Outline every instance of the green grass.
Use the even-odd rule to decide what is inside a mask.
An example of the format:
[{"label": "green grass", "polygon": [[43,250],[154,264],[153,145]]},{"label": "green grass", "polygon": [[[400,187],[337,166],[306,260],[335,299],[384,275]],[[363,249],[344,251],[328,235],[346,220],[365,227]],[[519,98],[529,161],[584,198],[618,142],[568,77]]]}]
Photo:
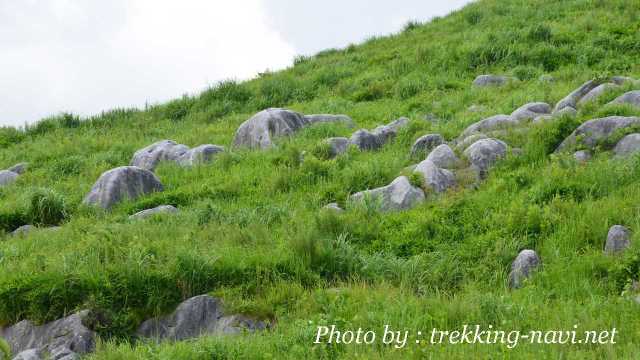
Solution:
[{"label": "green grass", "polygon": [[[401,33],[297,59],[291,68],[242,83],[227,80],[199,94],[143,109],[117,109],[85,120],[68,113],[48,118],[23,130],[0,128],[0,169],[27,160],[30,169],[13,185],[0,189],[0,229],[6,233],[24,224],[63,225],[58,231],[40,229],[21,239],[0,235],[0,325],[28,319],[42,323],[88,307],[110,319],[99,328],[102,340],[93,359],[149,358],[520,358],[615,359],[636,357],[640,321],[638,306],[625,295],[631,281],[640,275],[639,157],[613,162],[605,146],[588,165],[577,164],[567,155],[552,155],[556,146],[583,121],[613,114],[640,115],[638,108],[602,106],[628,88],[616,89],[580,110],[577,117],[534,127],[525,135],[514,132],[504,138],[511,146],[523,148],[524,155],[503,160],[478,189],[457,188],[407,212],[380,214],[371,206],[356,207],[341,215],[318,210],[331,201],[345,207],[348,194],[388,184],[413,162],[408,153],[415,138],[434,131],[452,140],[468,125],[492,114],[509,113],[531,100],[554,103],[588,79],[612,75],[640,76],[640,3],[636,0],[589,1],[585,0],[549,1],[483,0],[426,24],[411,24]],[[353,151],[329,161],[321,140],[333,136],[349,136],[353,130],[331,123],[307,128],[288,139],[278,139],[278,148],[264,152],[239,151],[222,155],[211,165],[183,168],[163,163],[156,171],[166,191],[116,206],[109,214],[79,205],[101,172],[128,163],[136,150],[164,138],[192,146],[207,143],[230,146],[236,128],[254,113],[269,106],[282,106],[306,113],[346,113],[361,127],[370,129],[404,115],[412,122],[379,152]],[[317,324],[380,330],[384,324],[406,329],[452,329],[466,324],[495,325],[509,330],[552,329],[619,329],[618,344],[602,346],[521,345],[511,350],[499,345],[422,346],[411,344],[401,350],[380,346],[312,345]],[[213,337],[180,343],[155,345],[136,342],[131,335],[142,319],[171,311],[182,300],[205,292],[223,297],[227,308],[274,321],[274,329],[260,334],[232,337]],[[537,249],[544,266],[521,290],[509,291],[506,281],[512,259],[524,248]],[[621,258],[604,257],[602,250],[609,226],[622,223],[634,231],[633,247]],[[521,80],[499,88],[473,88],[470,84],[477,75],[487,73],[514,75]],[[134,222],[127,215],[160,204],[177,205],[180,214]],[[486,108],[477,114],[466,110],[473,104]],[[553,74],[554,82],[538,81],[542,74]],[[442,120],[434,123],[423,120],[430,113]]]}]

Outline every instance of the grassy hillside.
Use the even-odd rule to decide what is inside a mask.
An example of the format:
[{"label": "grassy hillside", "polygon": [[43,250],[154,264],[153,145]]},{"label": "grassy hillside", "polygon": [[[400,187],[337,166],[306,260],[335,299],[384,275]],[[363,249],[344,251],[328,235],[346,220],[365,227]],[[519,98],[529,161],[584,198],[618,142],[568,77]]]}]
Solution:
[{"label": "grassy hillside", "polygon": [[[409,24],[401,33],[295,60],[293,67],[241,83],[226,81],[203,92],[145,109],[118,109],[84,120],[68,114],[48,118],[23,130],[0,128],[0,170],[25,160],[31,167],[14,185],[0,188],[0,229],[7,233],[26,223],[43,226],[22,239],[0,234],[0,325],[24,319],[45,322],[79,309],[91,308],[107,317],[100,330],[103,339],[93,359],[148,358],[176,359],[247,358],[565,358],[570,359],[635,358],[640,330],[639,306],[624,295],[631,281],[640,275],[640,157],[615,162],[603,151],[585,166],[572,161],[570,155],[552,155],[554,148],[583,121],[612,114],[640,116],[640,109],[602,106],[629,88],[616,89],[580,110],[577,117],[534,127],[527,135],[509,133],[503,140],[525,152],[500,163],[478,189],[457,188],[407,212],[384,214],[359,208],[338,216],[318,210],[333,200],[343,204],[350,193],[388,184],[413,162],[408,155],[413,140],[426,133],[439,133],[452,140],[468,125],[491,115],[507,113],[532,100],[554,103],[588,79],[613,75],[640,77],[640,0],[482,0],[452,14],[425,24]],[[311,156],[324,137],[350,135],[353,130],[332,123],[307,128],[288,139],[279,139],[277,150],[227,152],[210,165],[186,168],[164,163],[156,171],[166,191],[121,204],[108,213],[79,205],[102,171],[128,164],[135,150],[166,138],[191,146],[207,143],[229,146],[239,124],[266,107],[284,107],[305,113],[343,113],[352,117],[360,128],[371,128],[405,115],[412,123],[379,152],[352,151],[332,161]],[[499,345],[430,346],[410,344],[402,350],[379,346],[312,345],[318,324],[380,330],[384,324],[406,329],[452,329],[468,324],[524,330],[539,329],[619,329],[617,345],[520,345],[513,350]],[[275,321],[274,330],[258,334],[157,345],[133,343],[131,333],[144,318],[172,311],[180,301],[203,292],[222,297],[228,309]],[[509,291],[506,279],[512,259],[525,247],[537,250],[544,266],[521,290]],[[621,257],[603,256],[602,249],[610,225],[623,223],[634,232],[633,247]],[[172,204],[182,209],[178,215],[134,222],[127,219],[131,213],[160,204]],[[509,74],[521,79],[504,87],[474,88],[470,84],[478,74]],[[538,79],[545,73],[554,76],[552,83]],[[62,225],[58,231],[44,229],[45,225]]]}]

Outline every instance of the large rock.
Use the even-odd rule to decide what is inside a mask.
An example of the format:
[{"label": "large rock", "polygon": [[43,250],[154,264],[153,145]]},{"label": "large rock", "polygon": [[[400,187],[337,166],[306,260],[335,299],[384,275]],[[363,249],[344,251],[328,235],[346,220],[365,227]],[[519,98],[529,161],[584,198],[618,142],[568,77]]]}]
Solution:
[{"label": "large rock", "polygon": [[84,199],[83,204],[96,205],[101,207],[107,209],[120,202],[127,199],[133,200],[143,195],[154,192],[163,191],[163,186],[155,175],[150,171],[134,166],[123,166],[107,171],[101,175],[90,191]]},{"label": "large rock", "polygon": [[455,168],[460,164],[460,160],[455,154],[453,150],[446,144],[442,144],[433,149],[425,159],[434,163],[437,167],[446,169],[450,169]]},{"label": "large rock", "polygon": [[617,144],[613,150],[616,155],[620,157],[625,157],[640,151],[640,133],[633,133],[635,134],[630,134],[621,139]]},{"label": "large rock", "polygon": [[221,300],[207,295],[200,295],[191,298],[180,304],[173,313],[165,317],[153,318],[142,323],[137,330],[136,335],[142,338],[149,338],[158,341],[166,340],[171,341],[183,340],[197,337],[206,334],[236,333],[240,331],[252,331],[266,329],[266,323],[252,320],[246,317],[239,315],[224,316]]},{"label": "large rock", "polygon": [[348,138],[342,137],[332,137],[334,138],[329,138],[324,141],[329,147],[329,154],[330,158],[334,158],[341,154],[345,153],[348,149],[350,142]]},{"label": "large rock", "polygon": [[212,161],[216,154],[224,151],[223,147],[209,144],[201,145],[192,149],[185,145],[177,143],[171,140],[162,140],[137,151],[134,155],[130,163],[131,166],[136,166],[147,170],[154,171],[161,161],[171,161],[183,166],[191,166],[200,163],[206,163]]},{"label": "large rock", "polygon": [[434,192],[439,193],[445,192],[448,189],[456,185],[455,175],[451,171],[440,168],[430,160],[426,159],[417,165],[414,171],[420,173],[423,177],[425,187],[431,188]]},{"label": "large rock", "polygon": [[171,205],[161,205],[154,208],[143,210],[134,214],[128,217],[131,219],[144,219],[160,214],[170,214],[177,213],[179,210],[175,207]]},{"label": "large rock", "polygon": [[422,157],[426,156],[429,152],[438,146],[445,143],[445,139],[439,134],[428,134],[422,136],[415,141],[411,149],[410,155],[412,158],[417,157]]},{"label": "large rock", "polygon": [[481,178],[485,177],[488,170],[500,159],[505,157],[507,152],[507,145],[500,140],[488,138],[490,139],[482,139],[475,142],[464,151],[464,154],[471,163],[472,167],[479,173]]},{"label": "large rock", "polygon": [[19,175],[19,174],[16,173],[12,171],[6,170],[0,170],[0,187],[8,185],[14,183],[17,179]]},{"label": "large rock", "polygon": [[89,311],[85,310],[66,317],[43,325],[37,326],[28,320],[24,320],[8,328],[0,328],[0,337],[5,339],[9,344],[13,353],[18,354],[26,359],[33,359],[36,355],[44,358],[61,359],[74,359],[80,354],[85,354],[94,350],[96,334],[86,326],[89,316]]},{"label": "large rock", "polygon": [[498,75],[492,75],[481,75],[477,76],[475,80],[473,81],[473,85],[478,87],[495,86],[500,86],[506,84],[510,79],[509,77]]},{"label": "large rock", "polygon": [[585,95],[578,101],[577,105],[582,106],[587,103],[595,100],[602,95],[607,91],[618,87],[618,85],[611,83],[605,83],[597,86]]},{"label": "large rock", "polygon": [[473,124],[468,127],[462,132],[461,137],[467,137],[472,134],[486,132],[501,129],[519,126],[520,122],[514,119],[510,115],[495,115],[477,122]]},{"label": "large rock", "polygon": [[589,80],[557,103],[554,109],[553,113],[556,113],[567,107],[572,107],[570,108],[576,109],[578,103],[581,99],[595,88],[601,84],[595,80]]},{"label": "large rock", "polygon": [[22,162],[24,163],[19,163],[13,166],[6,170],[8,170],[20,175],[24,173],[27,169],[28,167],[28,163],[26,163]]},{"label": "large rock", "polygon": [[380,205],[380,210],[385,212],[392,211],[406,210],[411,208],[425,200],[424,192],[420,189],[411,185],[407,177],[401,176],[394,180],[391,184],[380,188],[359,192],[350,196],[350,200],[355,203],[362,203],[366,201],[371,201]]},{"label": "large rock", "polygon": [[631,238],[631,232],[626,227],[619,225],[614,225],[609,230],[606,242],[604,251],[607,253],[612,254],[621,252],[625,250],[630,246]]},{"label": "large rock", "polygon": [[28,234],[30,232],[36,229],[34,226],[30,225],[26,224],[28,225],[23,225],[14,230],[11,234],[13,236],[24,236]]},{"label": "large rock", "polygon": [[210,144],[206,144],[198,146],[187,151],[183,154],[176,160],[179,165],[186,166],[192,166],[200,164],[210,163],[218,154],[225,151],[224,147]]},{"label": "large rock", "polygon": [[608,104],[628,104],[636,107],[640,107],[640,90],[635,90],[637,91],[631,91],[624,94],[620,96]]},{"label": "large rock", "polygon": [[237,130],[233,143],[233,147],[240,147],[252,149],[267,149],[273,147],[273,139],[284,136],[289,136],[306,126],[316,123],[335,122],[341,122],[351,125],[352,121],[348,116],[342,115],[313,115],[305,116],[301,114],[290,110],[275,108],[269,108],[258,113],[243,123]]},{"label": "large rock", "polygon": [[568,137],[561,143],[556,151],[562,151],[566,149],[569,149],[577,144],[577,139],[580,138],[582,144],[591,149],[595,148],[600,143],[616,133],[616,130],[637,126],[640,126],[640,118],[636,117],[630,117],[613,116],[605,118],[595,119],[586,122],[581,125]]},{"label": "large rock", "polygon": [[379,126],[372,131],[361,129],[352,134],[350,139],[350,143],[356,145],[361,150],[376,150],[382,147],[386,143],[395,137],[400,129],[408,124],[408,119],[404,118],[400,118],[387,125]]},{"label": "large rock", "polygon": [[520,122],[527,120],[532,120],[539,116],[543,115],[550,114],[552,109],[550,105],[546,103],[542,102],[535,102],[526,104],[517,109],[510,115],[513,120]]},{"label": "large rock", "polygon": [[541,263],[539,256],[535,251],[526,249],[521,251],[511,265],[511,271],[509,275],[509,286],[514,289],[520,288],[525,280],[531,276],[533,272]]}]

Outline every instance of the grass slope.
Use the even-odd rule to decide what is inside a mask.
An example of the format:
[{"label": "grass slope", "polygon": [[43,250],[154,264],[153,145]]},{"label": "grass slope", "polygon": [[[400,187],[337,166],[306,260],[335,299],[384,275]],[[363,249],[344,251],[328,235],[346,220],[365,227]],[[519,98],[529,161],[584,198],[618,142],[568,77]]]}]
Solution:
[{"label": "grass slope", "polygon": [[[292,68],[242,83],[226,81],[194,97],[188,96],[143,110],[119,109],[82,121],[69,113],[46,119],[24,130],[0,129],[0,169],[27,160],[31,168],[14,185],[0,189],[0,228],[8,232],[23,224],[63,225],[59,231],[41,229],[24,238],[0,238],[0,325],[24,319],[45,322],[82,308],[93,308],[109,319],[100,330],[103,339],[92,359],[153,358],[171,359],[251,358],[565,358],[570,359],[635,358],[640,327],[637,304],[621,295],[640,271],[640,241],[640,158],[613,162],[605,150],[585,167],[566,156],[551,155],[556,145],[582,121],[611,114],[640,115],[633,108],[601,106],[625,90],[616,90],[580,110],[577,120],[567,119],[534,128],[528,136],[510,134],[508,144],[524,148],[524,157],[506,159],[477,190],[457,189],[402,214],[380,214],[362,207],[337,216],[317,211],[327,202],[344,202],[349,193],[387,184],[412,162],[407,156],[412,142],[420,135],[437,131],[452,140],[466,125],[497,113],[508,113],[530,100],[554,103],[589,78],[620,74],[640,78],[640,2],[636,0],[483,0],[427,24],[409,24],[402,33],[296,60]],[[307,128],[269,152],[228,152],[211,165],[187,169],[164,164],[156,170],[167,191],[120,205],[109,214],[80,206],[81,199],[102,172],[128,163],[134,151],[165,137],[191,146],[206,143],[229,146],[236,128],[256,111],[278,105],[306,113],[346,113],[365,129],[407,115],[413,122],[379,152],[351,152],[330,162],[308,155],[301,164],[298,154],[313,151],[326,136],[348,136],[352,130],[332,124]],[[380,346],[312,345],[316,325],[379,329],[385,324],[408,329],[452,329],[467,324],[493,325],[507,330],[556,329],[619,329],[618,345],[521,345],[512,350],[500,345],[427,346],[411,344],[401,350]],[[224,298],[227,308],[276,321],[275,330],[258,334],[160,345],[136,344],[129,336],[142,319],[172,310],[182,299],[207,292]],[[523,247],[536,249],[544,262],[544,268],[519,291],[508,291],[506,279],[511,261]],[[602,248],[609,226],[624,223],[634,232],[633,248],[620,258],[603,257]],[[159,204],[172,204],[182,208],[180,215],[133,223],[126,218],[133,212]],[[471,88],[471,81],[482,72],[517,75],[522,81],[499,88]],[[554,83],[538,81],[542,74],[553,74]],[[429,113],[442,120],[433,123],[422,120]],[[481,105],[481,112],[469,112],[470,105]]]}]

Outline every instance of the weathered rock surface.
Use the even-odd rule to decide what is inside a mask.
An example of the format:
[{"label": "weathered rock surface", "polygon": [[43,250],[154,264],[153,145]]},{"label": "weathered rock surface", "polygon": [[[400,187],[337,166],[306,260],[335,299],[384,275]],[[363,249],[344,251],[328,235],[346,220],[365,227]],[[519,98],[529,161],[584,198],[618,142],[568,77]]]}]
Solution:
[{"label": "weathered rock surface", "polygon": [[23,225],[15,229],[11,234],[14,236],[22,236],[27,234],[33,230],[37,229],[34,226],[30,225]]},{"label": "weathered rock surface", "polygon": [[224,147],[216,145],[208,144],[204,144],[191,149],[187,151],[183,154],[176,160],[179,165],[186,166],[196,166],[194,165],[209,163],[213,161],[217,154],[221,153],[225,151]]},{"label": "weathered rock surface", "polygon": [[446,144],[441,144],[432,150],[426,158],[428,160],[434,163],[437,167],[447,169],[451,169],[455,168],[460,165],[460,161],[452,149]]},{"label": "weathered rock surface", "polygon": [[343,212],[344,211],[339,205],[339,204],[334,202],[326,205],[323,208],[323,210],[336,212],[339,213]]},{"label": "weathered rock surface", "polygon": [[359,192],[350,196],[350,200],[355,203],[361,203],[365,201],[371,201],[379,205],[381,211],[396,211],[409,209],[425,200],[424,192],[420,189],[411,185],[407,177],[401,176],[394,180],[391,184],[380,188]]},{"label": "weathered rock surface", "polygon": [[289,136],[306,126],[317,123],[326,122],[341,122],[351,125],[352,121],[348,116],[342,115],[311,115],[305,116],[296,112],[289,110],[277,108],[269,108],[258,113],[240,125],[236,133],[233,143],[233,147],[242,147],[252,149],[267,149],[273,147],[273,139],[278,137]]},{"label": "weathered rock surface", "polygon": [[193,338],[206,334],[236,333],[242,331],[253,331],[265,329],[267,325],[263,322],[256,321],[240,315],[224,316],[221,300],[207,295],[200,295],[191,298],[180,304],[173,313],[165,317],[153,318],[142,323],[137,330],[136,335],[142,338],[149,338],[158,341],[175,341]]},{"label": "weathered rock surface", "polygon": [[408,124],[408,119],[404,118],[400,118],[387,125],[379,126],[372,131],[361,129],[352,134],[350,139],[350,143],[356,145],[359,149],[364,151],[369,150],[376,150],[382,147],[386,143],[395,137],[400,129]]},{"label": "weathered rock surface", "polygon": [[14,183],[17,179],[19,175],[19,174],[16,173],[12,171],[6,170],[0,170],[0,187],[8,185]]},{"label": "weathered rock surface", "polygon": [[456,143],[455,147],[457,151],[461,152],[465,150],[471,145],[477,141],[482,139],[486,139],[489,138],[486,134],[482,133],[476,133],[462,138],[462,140],[457,140]]},{"label": "weathered rock surface", "polygon": [[89,205],[96,205],[106,209],[110,208],[114,205],[126,199],[136,199],[140,196],[154,192],[163,191],[163,186],[155,175],[151,171],[133,166],[123,166],[107,171],[103,173],[83,200],[83,203]]},{"label": "weathered rock surface", "polygon": [[636,82],[636,80],[630,77],[622,76],[613,76],[610,80],[611,80],[611,82],[617,85],[623,85],[629,82],[634,83]]},{"label": "weathered rock surface", "polygon": [[616,155],[620,157],[625,157],[640,151],[640,133],[634,133],[626,136],[619,141],[613,150]]},{"label": "weathered rock surface", "polygon": [[614,225],[609,230],[606,242],[604,251],[609,254],[619,253],[625,250],[630,246],[631,240],[631,234],[630,230],[623,226],[619,225]]},{"label": "weathered rock surface", "polygon": [[603,94],[608,90],[618,87],[618,85],[611,83],[605,83],[595,87],[595,88],[582,97],[576,105],[581,106],[587,103],[595,100]]},{"label": "weathered rock surface", "polygon": [[473,85],[478,87],[493,86],[500,86],[506,84],[511,78],[504,76],[487,74],[489,75],[480,75],[473,81]]},{"label": "weathered rock surface", "polygon": [[464,154],[472,164],[472,168],[478,172],[481,178],[483,178],[491,167],[500,159],[506,157],[507,145],[500,140],[488,138],[490,139],[482,139],[475,142],[464,151]]},{"label": "weathered rock surface", "polygon": [[24,173],[27,169],[28,167],[28,163],[26,163],[22,162],[24,163],[19,163],[13,166],[6,170],[8,170],[20,175]]},{"label": "weathered rock surface", "polygon": [[431,151],[438,146],[445,143],[445,139],[439,134],[428,134],[422,136],[416,140],[412,146],[410,154],[411,158],[418,157],[422,158],[427,155]]},{"label": "weathered rock surface", "polygon": [[335,137],[331,138],[325,139],[325,143],[329,145],[329,155],[332,159],[346,152],[350,143],[349,139],[344,137]]},{"label": "weathered rock surface", "polygon": [[24,320],[8,328],[0,328],[0,337],[5,339],[9,344],[13,353],[18,355],[25,359],[40,359],[36,356],[55,359],[74,359],[80,354],[85,354],[94,350],[96,334],[85,325],[89,316],[89,311],[85,310],[55,321],[39,326],[35,325],[28,320]]},{"label": "weathered rock surface", "polygon": [[424,177],[424,186],[430,188],[437,193],[441,193],[456,185],[455,175],[449,170],[440,168],[430,160],[427,159],[418,164],[414,171],[419,173]]},{"label": "weathered rock surface", "polygon": [[508,128],[513,127],[520,125],[520,121],[514,120],[510,115],[495,115],[477,122],[473,124],[468,127],[462,132],[461,137],[466,137],[472,134],[477,133],[487,132],[495,130]]},{"label": "weathered rock surface", "polygon": [[582,150],[575,152],[573,155],[574,159],[580,163],[584,163],[589,161],[590,159],[591,161],[592,156],[591,152],[587,150]]},{"label": "weathered rock surface", "polygon": [[628,104],[636,107],[640,107],[640,90],[635,90],[637,91],[631,91],[624,94],[620,96],[608,104]]},{"label": "weathered rock surface", "polygon": [[552,109],[550,105],[546,103],[542,102],[535,102],[526,104],[517,109],[510,115],[513,120],[520,122],[527,120],[532,120],[539,116],[544,115],[550,114]]},{"label": "weathered rock surface", "polygon": [[44,354],[37,349],[29,349],[21,352],[16,355],[12,360],[43,360]]},{"label": "weathered rock surface", "polygon": [[541,264],[540,258],[536,252],[532,250],[527,249],[521,251],[511,265],[511,271],[509,275],[509,286],[513,289],[520,288],[523,284],[524,280],[530,277],[535,269]]},{"label": "weathered rock surface", "polygon": [[137,151],[134,155],[130,163],[131,166],[136,166],[147,170],[154,171],[161,161],[171,161],[183,166],[192,166],[201,163],[206,163],[210,162],[214,159],[215,155],[224,151],[223,147],[209,144],[201,145],[192,149],[185,145],[177,143],[171,140],[162,140]]},{"label": "weathered rock surface", "polygon": [[636,117],[630,117],[613,116],[605,118],[595,119],[586,122],[581,125],[568,137],[561,143],[556,151],[562,151],[570,148],[576,145],[579,136],[581,139],[581,143],[591,149],[597,146],[599,142],[605,140],[616,132],[616,130],[634,126],[640,126],[640,118]]},{"label": "weathered rock surface", "polygon": [[589,80],[557,103],[554,109],[553,113],[556,113],[567,107],[572,107],[570,108],[576,109],[578,103],[581,99],[595,88],[601,84],[594,80]]},{"label": "weathered rock surface", "polygon": [[162,214],[170,214],[177,213],[179,210],[175,207],[171,205],[161,205],[154,208],[143,210],[130,216],[129,215],[129,219],[143,219],[151,217],[155,215]]}]

